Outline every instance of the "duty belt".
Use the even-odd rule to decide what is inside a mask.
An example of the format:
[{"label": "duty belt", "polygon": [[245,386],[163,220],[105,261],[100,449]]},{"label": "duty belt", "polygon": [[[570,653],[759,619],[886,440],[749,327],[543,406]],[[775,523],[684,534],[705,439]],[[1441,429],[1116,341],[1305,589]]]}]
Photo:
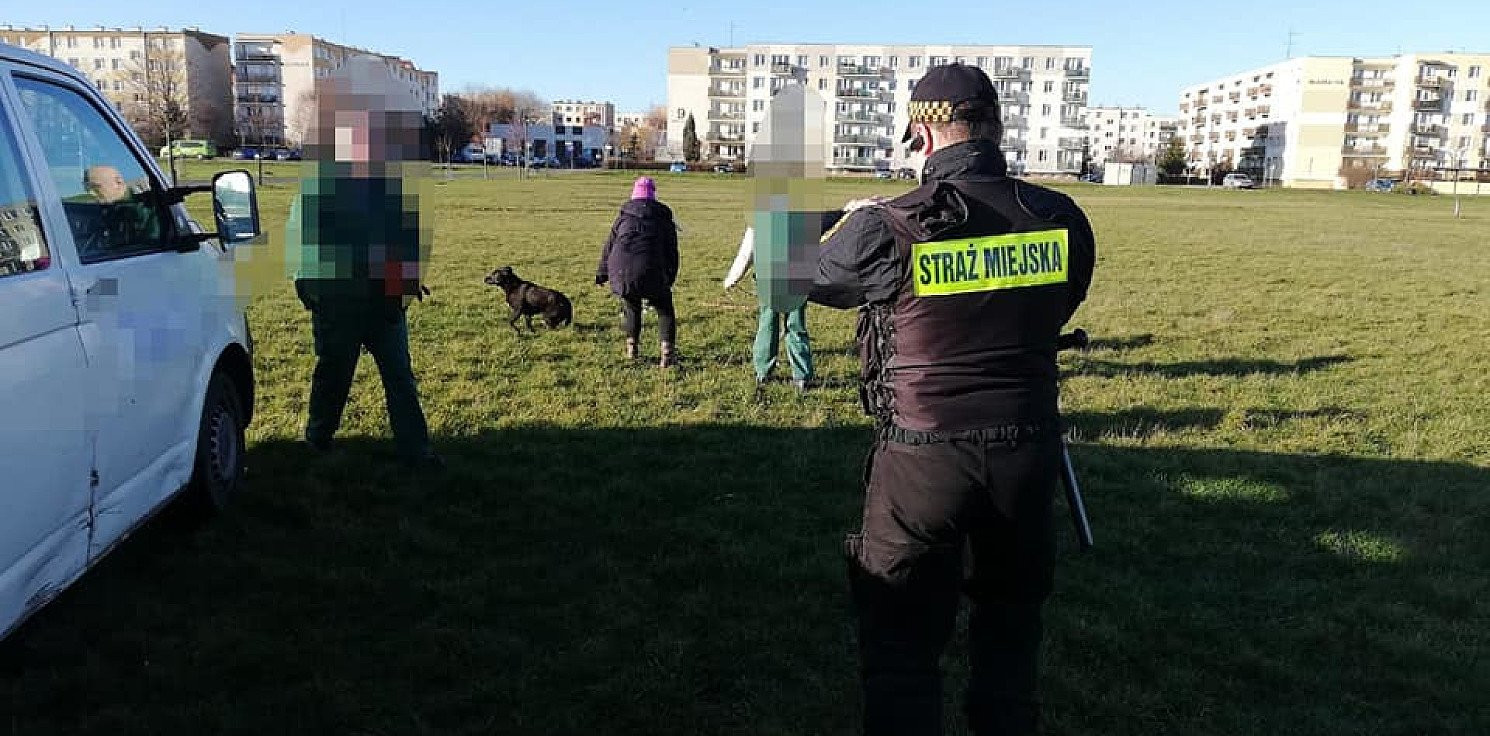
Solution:
[{"label": "duty belt", "polygon": [[1061,422],[1057,419],[1015,423],[975,429],[946,431],[929,431],[908,429],[892,425],[882,425],[875,431],[879,440],[914,445],[933,444],[957,441],[1003,442],[1016,443],[1060,438],[1062,430]]}]

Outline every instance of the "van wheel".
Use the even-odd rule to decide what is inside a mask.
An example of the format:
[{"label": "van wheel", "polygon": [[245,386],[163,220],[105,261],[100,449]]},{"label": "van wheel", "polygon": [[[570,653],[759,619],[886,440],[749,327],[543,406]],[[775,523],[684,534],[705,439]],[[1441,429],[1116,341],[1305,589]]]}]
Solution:
[{"label": "van wheel", "polygon": [[218,371],[210,381],[200,423],[194,469],[189,491],[192,504],[203,511],[220,511],[228,505],[230,498],[238,492],[244,484],[246,472],[246,447],[243,408],[237,391],[230,378]]}]

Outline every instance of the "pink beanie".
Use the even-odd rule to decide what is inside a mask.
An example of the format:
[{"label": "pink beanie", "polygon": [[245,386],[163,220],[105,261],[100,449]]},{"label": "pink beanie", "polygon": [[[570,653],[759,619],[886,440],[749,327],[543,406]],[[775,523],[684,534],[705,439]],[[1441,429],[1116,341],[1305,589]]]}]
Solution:
[{"label": "pink beanie", "polygon": [[635,182],[632,190],[631,199],[655,199],[655,183],[653,179],[649,177],[644,176],[638,178]]}]

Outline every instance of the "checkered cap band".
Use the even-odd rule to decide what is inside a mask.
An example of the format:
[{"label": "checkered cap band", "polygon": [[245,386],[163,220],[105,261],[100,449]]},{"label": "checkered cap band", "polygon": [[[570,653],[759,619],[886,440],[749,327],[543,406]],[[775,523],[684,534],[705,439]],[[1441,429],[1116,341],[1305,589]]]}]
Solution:
[{"label": "checkered cap band", "polygon": [[953,120],[954,103],[947,101],[910,101],[908,110],[910,122],[937,123],[947,123]]}]

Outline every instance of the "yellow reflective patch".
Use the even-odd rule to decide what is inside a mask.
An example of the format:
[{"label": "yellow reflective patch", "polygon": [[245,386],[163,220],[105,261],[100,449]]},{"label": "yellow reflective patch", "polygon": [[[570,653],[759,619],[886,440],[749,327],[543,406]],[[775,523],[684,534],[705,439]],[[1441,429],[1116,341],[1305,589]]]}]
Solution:
[{"label": "yellow reflective patch", "polygon": [[914,292],[917,297],[951,295],[1063,283],[1068,281],[1068,230],[1052,230],[913,244],[912,249],[912,269]]}]

